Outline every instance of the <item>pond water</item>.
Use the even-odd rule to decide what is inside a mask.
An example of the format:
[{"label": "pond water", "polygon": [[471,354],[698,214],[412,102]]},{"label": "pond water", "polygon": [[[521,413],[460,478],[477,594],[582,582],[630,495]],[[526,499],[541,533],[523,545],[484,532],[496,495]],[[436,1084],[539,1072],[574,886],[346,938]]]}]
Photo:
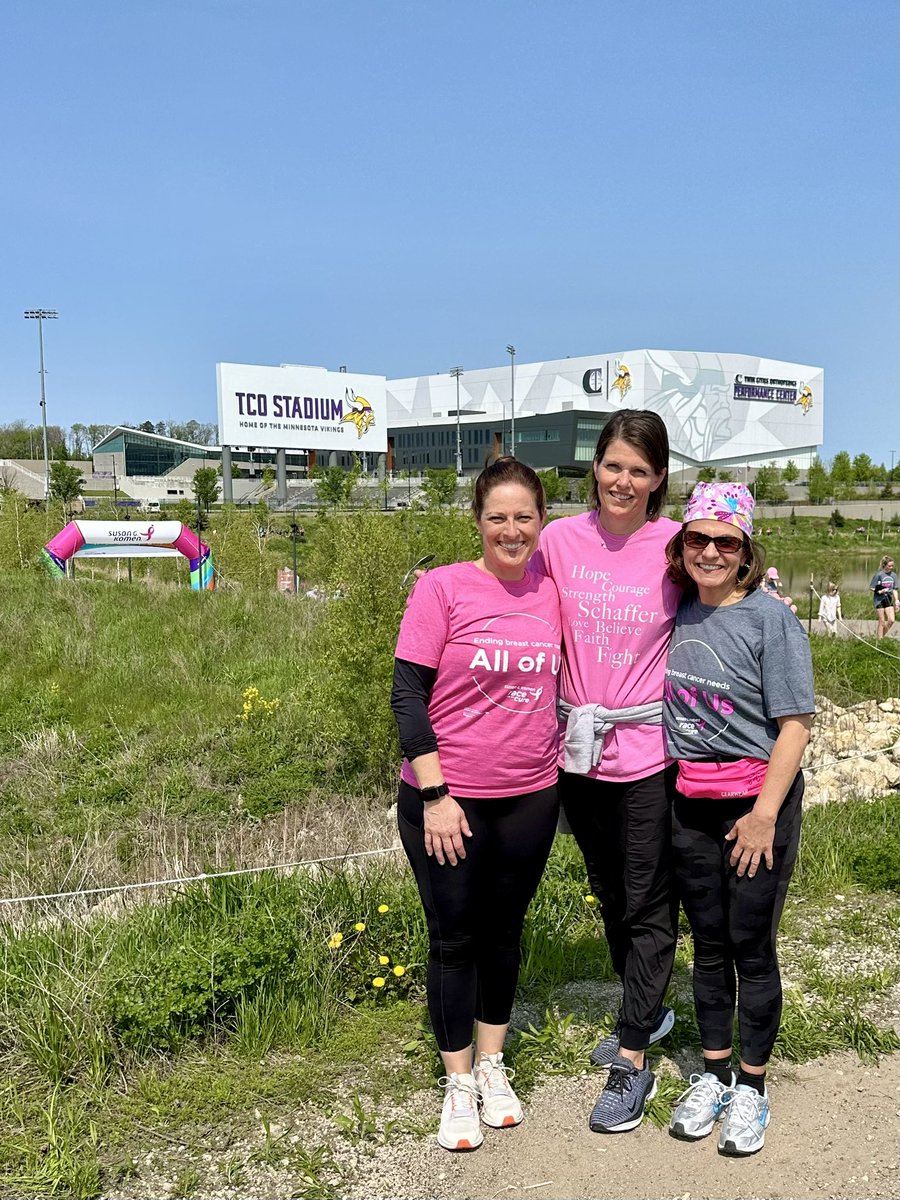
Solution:
[{"label": "pond water", "polygon": [[874,553],[870,556],[847,555],[841,558],[833,552],[808,553],[800,555],[789,555],[775,551],[767,552],[766,559],[767,566],[776,566],[785,592],[796,596],[808,591],[811,571],[817,591],[822,592],[829,579],[835,575],[838,564],[840,571],[840,589],[845,592],[867,592],[871,578],[879,568],[881,553]]}]

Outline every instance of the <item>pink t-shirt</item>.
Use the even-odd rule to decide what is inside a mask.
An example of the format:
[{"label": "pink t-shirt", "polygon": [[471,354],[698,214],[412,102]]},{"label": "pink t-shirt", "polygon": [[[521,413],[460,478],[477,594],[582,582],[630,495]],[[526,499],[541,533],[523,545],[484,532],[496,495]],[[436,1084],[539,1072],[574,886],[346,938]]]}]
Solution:
[{"label": "pink t-shirt", "polygon": [[[667,649],[682,591],[666,578],[665,547],[681,525],[663,516],[627,536],[612,535],[599,526],[596,511],[550,522],[541,534],[540,551],[531,561],[535,569],[545,569],[558,586],[563,624],[564,660],[560,683],[560,697],[571,705],[600,704],[612,710],[662,700]],[[645,778],[668,764],[663,726],[622,724],[606,734],[601,761],[589,773],[590,777],[622,782]]]},{"label": "pink t-shirt", "polygon": [[[437,739],[442,771],[453,795],[490,798],[519,795],[553,785],[557,776],[557,680],[561,659],[561,636],[558,593],[552,581],[542,574],[527,572],[522,581],[502,581],[469,562],[437,568],[419,579],[409,597],[401,625],[395,657],[438,669],[427,710]],[[404,760],[401,775],[407,783],[418,787],[412,767]]]}]

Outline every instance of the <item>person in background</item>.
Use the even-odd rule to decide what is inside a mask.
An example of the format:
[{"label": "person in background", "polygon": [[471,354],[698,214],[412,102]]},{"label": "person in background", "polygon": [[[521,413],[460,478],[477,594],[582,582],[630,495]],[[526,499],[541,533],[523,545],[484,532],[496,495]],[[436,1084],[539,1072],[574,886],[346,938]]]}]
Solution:
[{"label": "person in background", "polygon": [[433,1029],[447,1074],[438,1143],[447,1150],[473,1150],[483,1143],[481,1120],[494,1127],[516,1126],[524,1117],[502,1057],[517,982],[523,921],[549,855],[558,820],[556,706],[561,636],[557,588],[548,577],[529,568],[547,510],[542,485],[534,470],[508,456],[487,467],[476,480],[472,508],[483,546],[479,560],[440,567],[420,577],[408,599],[398,638],[391,700],[404,756],[398,799],[399,834],[417,883],[428,926],[427,1001]]},{"label": "person in background", "polygon": [[878,623],[876,637],[881,638],[886,637],[895,621],[895,611],[898,600],[897,594],[898,582],[893,559],[889,554],[881,558],[880,569],[872,578],[869,587],[873,594],[873,599]]},{"label": "person in background", "polygon": [[657,1085],[645,1059],[648,1046],[671,1031],[675,1015],[664,1004],[676,948],[677,906],[671,875],[671,810],[674,780],[661,723],[666,652],[681,592],[666,576],[665,547],[680,526],[661,515],[666,498],[669,449],[666,428],[657,413],[624,408],[611,416],[600,435],[592,465],[589,512],[552,521],[543,532],[538,560],[559,587],[564,647],[559,704],[566,735],[560,758],[559,794],[568,824],[583,855],[592,890],[597,896],[613,966],[622,983],[622,1000],[616,1027],[594,1048],[591,1061],[609,1067],[606,1083],[588,1120],[591,1130],[603,1133],[625,1132],[638,1126]]},{"label": "person in background", "polygon": [[842,619],[841,606],[841,598],[837,586],[834,582],[829,582],[826,588],[826,592],[820,597],[820,603],[818,617],[827,636],[836,636],[837,621]]},{"label": "person in background", "polygon": [[[667,549],[670,579],[685,590],[668,654],[663,708],[668,749],[679,765],[673,816],[674,859],[680,897],[694,940],[693,992],[705,1063],[673,1111],[669,1132],[690,1141],[707,1136],[721,1119],[718,1149],[724,1155],[747,1156],[762,1149],[770,1115],[765,1070],[778,1033],[782,1009],[782,988],[776,950],[776,932],[798,850],[804,782],[800,766],[815,709],[810,648],[804,629],[786,605],[773,603],[759,590],[764,552],[752,539],[753,498],[743,484],[698,484],[686,506],[684,525]],[[737,1077],[732,1071],[732,1044],[736,1001],[741,1049]]]},{"label": "person in background", "polygon": [[773,595],[782,596],[782,586],[777,568],[773,566],[767,569],[764,576],[760,587],[765,591]]}]

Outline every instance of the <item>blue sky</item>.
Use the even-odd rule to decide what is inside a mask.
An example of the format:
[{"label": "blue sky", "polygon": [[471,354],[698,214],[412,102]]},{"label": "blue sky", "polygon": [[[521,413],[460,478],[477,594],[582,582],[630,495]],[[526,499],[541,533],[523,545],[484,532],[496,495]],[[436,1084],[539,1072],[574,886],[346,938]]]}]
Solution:
[{"label": "blue sky", "polygon": [[60,320],[45,326],[48,420],[61,424],[215,417],[215,362],[305,363],[397,376],[500,365],[511,340],[521,362],[642,347],[745,352],[826,367],[826,455],[844,447],[887,462],[900,445],[898,386],[898,12],[895,0],[784,0],[495,3],[196,0],[7,2],[1,22],[7,59],[0,80],[5,125],[0,210],[5,242],[0,283],[0,421],[38,419],[37,329],[21,315],[27,307],[57,308]]}]

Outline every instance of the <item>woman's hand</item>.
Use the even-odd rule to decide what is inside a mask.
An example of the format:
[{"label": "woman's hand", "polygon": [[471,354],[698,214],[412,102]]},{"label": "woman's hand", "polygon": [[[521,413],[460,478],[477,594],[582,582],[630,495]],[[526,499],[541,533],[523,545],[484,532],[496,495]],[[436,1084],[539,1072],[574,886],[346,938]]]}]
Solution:
[{"label": "woman's hand", "polygon": [[445,865],[445,859],[453,866],[457,865],[457,860],[466,858],[464,838],[472,836],[464,811],[450,794],[438,800],[425,802],[423,820],[425,851],[430,856],[434,855],[441,866]]},{"label": "woman's hand", "polygon": [[735,842],[729,861],[731,866],[737,868],[737,875],[741,877],[746,873],[750,879],[757,873],[761,860],[765,861],[767,869],[771,870],[773,866],[773,847],[776,821],[774,817],[768,817],[753,809],[737,820],[732,828],[725,836],[725,840]]}]

